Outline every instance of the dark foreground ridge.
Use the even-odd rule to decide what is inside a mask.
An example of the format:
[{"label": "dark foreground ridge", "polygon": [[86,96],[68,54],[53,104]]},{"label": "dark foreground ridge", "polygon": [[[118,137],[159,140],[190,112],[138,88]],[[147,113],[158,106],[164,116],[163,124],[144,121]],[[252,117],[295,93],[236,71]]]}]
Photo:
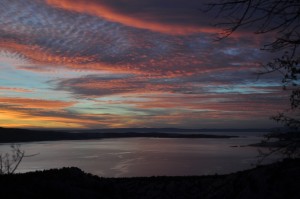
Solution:
[{"label": "dark foreground ridge", "polygon": [[102,178],[85,173],[77,168],[65,168],[34,172],[22,174],[4,175],[0,176],[0,182],[1,198],[16,198],[45,199],[62,198],[75,199],[79,198],[92,199],[97,198],[108,199],[119,199],[123,198],[138,199],[166,199],[170,198],[175,199],[271,199],[300,199],[300,159],[294,160],[285,160],[281,162],[265,166],[261,166],[254,169],[244,171],[226,175],[201,176],[173,177],[149,177],[127,178]]},{"label": "dark foreground ridge", "polygon": [[39,141],[47,141],[70,140],[84,140],[93,139],[116,138],[122,138],[145,137],[168,138],[227,138],[238,137],[236,136],[217,135],[195,134],[166,133],[156,132],[142,132],[144,133],[136,132],[114,132],[113,129],[108,132],[99,130],[95,132],[74,133],[57,131],[48,131],[20,129],[8,128],[0,128],[0,143],[26,142]]}]

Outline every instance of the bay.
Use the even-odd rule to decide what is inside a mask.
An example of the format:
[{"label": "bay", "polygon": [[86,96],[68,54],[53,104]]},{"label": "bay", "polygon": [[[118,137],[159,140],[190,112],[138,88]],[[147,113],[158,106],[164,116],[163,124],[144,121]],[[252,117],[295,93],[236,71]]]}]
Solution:
[{"label": "bay", "polygon": [[[198,175],[225,174],[242,170],[253,168],[257,162],[258,148],[246,146],[260,141],[263,137],[255,136],[247,136],[238,138],[222,139],[202,138],[198,139],[182,138],[126,138],[112,139],[92,140],[70,141],[35,142],[27,143],[22,143],[21,147],[28,155],[39,153],[32,157],[24,158],[16,172],[24,172],[54,168],[69,167],[73,166],[95,175],[106,177],[127,177],[150,176],[177,176]],[[9,144],[2,144],[0,147],[0,152],[3,153],[10,150]],[[268,159],[265,163],[272,162],[275,158]]]}]

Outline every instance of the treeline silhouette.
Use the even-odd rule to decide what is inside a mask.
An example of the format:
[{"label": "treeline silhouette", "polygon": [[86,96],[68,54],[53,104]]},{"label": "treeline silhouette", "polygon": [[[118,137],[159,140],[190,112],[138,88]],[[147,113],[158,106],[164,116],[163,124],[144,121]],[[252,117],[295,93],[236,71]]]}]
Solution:
[{"label": "treeline silhouette", "polygon": [[120,138],[141,137],[145,137],[168,138],[226,138],[237,137],[235,136],[218,135],[196,134],[189,134],[171,133],[149,132],[144,133],[134,132],[94,132],[74,133],[57,131],[35,130],[22,129],[10,128],[0,128],[0,143],[8,143],[23,142],[42,141],[46,141],[69,140],[84,140],[93,139],[116,138]]},{"label": "treeline silhouette", "polygon": [[0,176],[1,198],[17,198],[44,199],[63,198],[76,199],[82,198],[89,199],[100,198],[119,199],[123,198],[138,199],[142,198],[147,199],[153,198],[160,199],[166,199],[170,198],[175,199],[239,199],[300,199],[300,191],[299,187],[300,181],[300,159],[289,159],[266,166],[260,166],[254,169],[249,170],[226,175],[196,176],[180,177],[146,177],[124,178],[103,178],[85,173],[77,168],[70,168],[54,169],[21,174],[5,175]]}]

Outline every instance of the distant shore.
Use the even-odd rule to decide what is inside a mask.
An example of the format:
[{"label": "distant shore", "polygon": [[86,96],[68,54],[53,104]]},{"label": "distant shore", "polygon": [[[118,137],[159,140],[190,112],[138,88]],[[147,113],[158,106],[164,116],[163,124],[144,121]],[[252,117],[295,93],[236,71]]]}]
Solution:
[{"label": "distant shore", "polygon": [[45,141],[49,141],[72,140],[86,140],[97,139],[120,138],[135,138],[139,137],[160,138],[233,138],[239,136],[217,135],[199,134],[194,133],[190,134],[191,133],[185,134],[181,133],[149,132],[112,132],[114,131],[106,132],[81,132],[75,133],[56,131],[50,131],[34,130],[22,129],[4,128],[0,128],[0,143],[13,143],[26,142]]}]

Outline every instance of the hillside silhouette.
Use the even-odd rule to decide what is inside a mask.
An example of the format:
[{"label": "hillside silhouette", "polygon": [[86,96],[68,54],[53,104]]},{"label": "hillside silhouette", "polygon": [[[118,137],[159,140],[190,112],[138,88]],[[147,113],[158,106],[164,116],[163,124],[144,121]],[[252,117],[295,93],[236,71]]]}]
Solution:
[{"label": "hillside silhouette", "polygon": [[137,198],[149,199],[147,198],[165,199],[169,198],[176,199],[240,199],[300,199],[300,191],[299,187],[300,181],[300,159],[290,159],[280,162],[265,166],[260,166],[254,169],[244,171],[226,175],[197,176],[177,177],[147,177],[125,178],[103,178],[85,173],[77,168],[70,168],[54,169],[43,171],[39,171],[21,174],[5,175],[0,175],[1,198],[29,198],[33,199],[38,198],[50,199],[55,198],[64,198],[75,199],[83,198],[87,199],[102,198],[119,199],[124,198],[139,199]]},{"label": "hillside silhouette", "polygon": [[[237,136],[217,135],[211,135],[195,133],[191,134],[192,133],[181,133],[159,132],[155,132],[155,129],[151,129],[151,131],[142,132],[138,131],[139,132],[127,131],[121,131],[117,129],[101,130],[97,130],[90,132],[77,132],[75,133],[59,131],[41,130],[34,130],[11,128],[0,128],[0,143],[24,142],[41,141],[47,141],[70,140],[83,140],[94,139],[115,138],[119,138],[142,137],[146,137],[169,138],[231,138]],[[133,129],[127,129],[130,130],[135,130]]]}]

